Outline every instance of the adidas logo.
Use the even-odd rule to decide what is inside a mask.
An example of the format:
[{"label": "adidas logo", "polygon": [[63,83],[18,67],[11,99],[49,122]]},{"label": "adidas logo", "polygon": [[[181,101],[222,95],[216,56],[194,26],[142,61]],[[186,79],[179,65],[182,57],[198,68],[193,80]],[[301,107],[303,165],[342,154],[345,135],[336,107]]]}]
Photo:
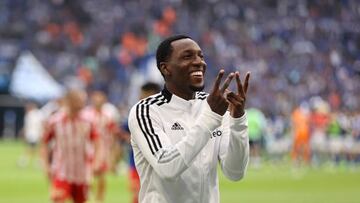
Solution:
[{"label": "adidas logo", "polygon": [[171,129],[174,130],[184,130],[184,128],[177,122],[176,122],[172,125]]}]

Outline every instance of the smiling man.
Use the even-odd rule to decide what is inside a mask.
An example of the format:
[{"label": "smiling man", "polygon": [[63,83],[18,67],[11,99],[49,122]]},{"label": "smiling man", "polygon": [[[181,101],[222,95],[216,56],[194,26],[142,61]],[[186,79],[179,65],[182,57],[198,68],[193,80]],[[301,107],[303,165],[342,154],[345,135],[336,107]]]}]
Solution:
[{"label": "smiling man", "polygon": [[[210,203],[219,201],[219,192],[217,172],[217,163],[220,163],[222,171],[227,178],[234,181],[240,180],[244,176],[249,158],[249,146],[246,115],[244,108],[250,73],[246,75],[244,84],[241,83],[239,72],[229,74],[221,86],[221,80],[224,74],[224,70],[220,70],[210,94],[203,93],[206,65],[203,54],[198,44],[189,37],[184,35],[177,35],[165,39],[158,47],[156,55],[157,65],[165,81],[164,89],[159,93],[146,98],[140,101],[131,109],[129,117],[129,126],[131,133],[131,142],[134,152],[135,163],[140,177],[141,185],[139,196],[139,202],[153,203],[166,202],[170,203],[199,202]],[[234,77],[236,79],[237,89],[236,93],[226,89]]]}]

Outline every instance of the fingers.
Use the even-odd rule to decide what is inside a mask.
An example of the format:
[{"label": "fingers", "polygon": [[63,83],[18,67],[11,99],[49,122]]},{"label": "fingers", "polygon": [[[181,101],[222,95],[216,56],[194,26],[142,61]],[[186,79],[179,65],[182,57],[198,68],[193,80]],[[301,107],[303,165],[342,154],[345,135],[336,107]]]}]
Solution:
[{"label": "fingers", "polygon": [[226,79],[221,89],[220,90],[221,93],[224,93],[227,88],[230,84],[232,79],[233,79],[234,75],[234,73],[230,73]]},{"label": "fingers", "polygon": [[238,94],[242,96],[246,96],[245,95],[242,84],[240,77],[240,73],[238,72],[235,73],[236,77],[236,80],[237,84]]},{"label": "fingers", "polygon": [[247,72],[246,76],[245,77],[245,81],[243,85],[240,78],[240,74],[238,71],[234,73],[230,73],[226,79],[221,89],[219,89],[220,87],[221,80],[224,74],[224,70],[222,69],[221,69],[218,74],[214,85],[213,92],[220,90],[221,93],[224,93],[225,91],[229,86],[231,82],[235,75],[238,90],[238,94],[244,97],[245,97],[248,89],[250,76],[250,72]]},{"label": "fingers", "polygon": [[225,89],[224,94],[223,94],[225,97],[226,98],[229,93],[230,93],[232,92],[228,89]]},{"label": "fingers", "polygon": [[240,102],[235,98],[237,97],[235,97],[230,94],[228,94],[226,98],[228,102],[234,105],[238,103]]},{"label": "fingers", "polygon": [[244,88],[245,95],[247,93],[249,82],[250,76],[250,72],[247,72],[245,79]]},{"label": "fingers", "polygon": [[241,73],[237,72],[234,74],[236,75],[236,79],[238,91],[239,95],[242,95],[244,98],[246,94],[248,89],[250,75],[250,71],[249,73],[248,71],[245,77],[245,81],[243,86],[240,78],[240,74]]},{"label": "fingers", "polygon": [[245,111],[244,110],[245,102],[245,98],[240,95],[236,94],[232,92],[231,91],[228,95],[227,93],[227,100],[229,103],[229,105],[230,115],[235,118],[238,118],[244,115]]},{"label": "fingers", "polygon": [[230,103],[234,104],[239,103],[243,103],[244,99],[244,98],[240,96],[235,94],[236,93],[230,92],[226,95],[226,99],[229,100]]},{"label": "fingers", "polygon": [[214,83],[213,91],[217,91],[218,90],[220,86],[221,80],[224,74],[224,69],[221,69],[218,74],[216,78],[215,85]]}]

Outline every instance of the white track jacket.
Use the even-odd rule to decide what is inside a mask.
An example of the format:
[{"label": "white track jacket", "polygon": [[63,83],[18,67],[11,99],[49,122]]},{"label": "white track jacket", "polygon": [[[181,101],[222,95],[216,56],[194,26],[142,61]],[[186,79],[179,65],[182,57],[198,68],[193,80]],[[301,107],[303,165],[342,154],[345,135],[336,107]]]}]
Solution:
[{"label": "white track jacket", "polygon": [[136,167],[140,177],[141,187],[138,200],[142,203],[215,203],[220,202],[217,169],[217,163],[219,162],[224,175],[231,180],[236,181],[241,179],[245,173],[249,157],[249,146],[246,114],[240,118],[232,118],[228,112],[222,117],[211,110],[206,100],[206,93],[197,92],[195,99],[187,101],[171,93],[165,88],[162,92],[142,100],[132,107],[129,117],[129,126],[131,134],[131,143],[133,148]]}]

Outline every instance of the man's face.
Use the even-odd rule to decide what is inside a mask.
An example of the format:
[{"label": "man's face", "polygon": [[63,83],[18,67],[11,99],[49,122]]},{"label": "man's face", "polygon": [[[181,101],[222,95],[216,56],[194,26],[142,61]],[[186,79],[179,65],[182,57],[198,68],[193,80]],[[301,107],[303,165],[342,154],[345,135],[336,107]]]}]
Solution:
[{"label": "man's face", "polygon": [[182,39],[171,42],[172,47],[172,51],[171,55],[168,60],[167,65],[168,70],[170,73],[167,78],[167,82],[172,83],[173,87],[176,87],[177,90],[184,93],[192,93],[195,91],[199,91],[203,90],[204,86],[204,76],[206,69],[206,64],[204,60],[203,54],[198,44],[190,39]]}]

